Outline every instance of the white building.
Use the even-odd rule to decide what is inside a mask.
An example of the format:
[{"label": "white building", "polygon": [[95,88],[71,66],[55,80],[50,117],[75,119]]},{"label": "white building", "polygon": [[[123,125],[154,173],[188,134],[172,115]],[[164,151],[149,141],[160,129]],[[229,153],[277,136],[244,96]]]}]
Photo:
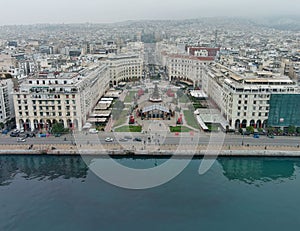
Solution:
[{"label": "white building", "polygon": [[81,130],[93,108],[101,96],[108,90],[109,84],[109,74],[107,65],[96,64],[87,68],[82,68],[70,73],[64,73],[56,76],[52,75],[42,75],[34,77],[29,77],[20,84],[19,88],[15,89],[13,96],[16,118],[16,124],[18,129],[23,128],[27,130],[44,129],[48,130],[55,123],[62,123],[66,127]]},{"label": "white building", "polygon": [[289,94],[298,93],[298,85],[286,76],[274,76],[263,77],[258,75],[249,77],[242,76],[235,73],[229,69],[219,64],[212,65],[203,72],[203,89],[207,94],[218,106],[222,114],[229,123],[230,127],[236,129],[251,126],[258,128],[266,127],[269,114],[269,110],[270,106],[269,102],[271,94]]},{"label": "white building", "polygon": [[212,59],[208,57],[197,57],[189,55],[169,54],[167,58],[167,69],[168,73],[169,81],[176,80],[184,81],[193,83],[193,87],[198,86],[202,87],[202,76],[203,66],[207,65],[213,62],[213,59]]},{"label": "white building", "polygon": [[12,79],[7,79],[1,78],[0,81],[0,121],[1,123],[5,123],[11,119],[14,118],[14,107],[12,94],[11,94],[13,90],[13,83]]},{"label": "white building", "polygon": [[110,80],[110,84],[114,86],[118,85],[118,83],[125,81],[125,82],[135,80],[141,79],[143,74],[143,59],[138,56],[138,55],[121,54],[119,55],[109,55],[107,59],[103,61],[102,62],[109,66]]}]

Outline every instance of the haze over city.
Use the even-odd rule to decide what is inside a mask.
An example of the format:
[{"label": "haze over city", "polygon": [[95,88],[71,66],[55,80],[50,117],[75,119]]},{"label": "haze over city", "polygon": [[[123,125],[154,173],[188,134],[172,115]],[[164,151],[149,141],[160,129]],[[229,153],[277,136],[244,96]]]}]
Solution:
[{"label": "haze over city", "polygon": [[99,23],[117,22],[128,20],[144,20],[149,19],[153,20],[164,19],[185,19],[205,17],[227,16],[232,17],[240,16],[247,17],[281,16],[284,15],[298,15],[300,7],[300,2],[295,0],[288,0],[284,1],[274,0],[266,0],[262,1],[256,0],[248,0],[244,1],[230,0],[225,1],[219,0],[203,1],[187,0],[183,1],[179,0],[164,0],[166,1],[152,0],[141,1],[135,0],[113,0],[109,1],[97,0],[88,0],[84,1],[80,0],[54,0],[50,1],[44,0],[29,0],[25,1],[17,0],[5,1],[1,0],[1,5],[2,11],[0,15],[0,25],[15,24],[57,23],[80,23],[84,22]]}]

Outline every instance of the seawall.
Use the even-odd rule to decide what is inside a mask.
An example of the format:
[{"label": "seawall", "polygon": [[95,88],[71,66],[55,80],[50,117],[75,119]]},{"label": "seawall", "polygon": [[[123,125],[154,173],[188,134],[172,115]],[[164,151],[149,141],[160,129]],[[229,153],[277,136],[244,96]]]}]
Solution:
[{"label": "seawall", "polygon": [[84,145],[80,146],[70,145],[29,145],[24,144],[20,145],[0,145],[0,155],[88,155],[105,156],[109,155],[120,156],[154,156],[167,157],[171,156],[180,157],[200,157],[204,156],[208,157],[223,156],[232,157],[236,156],[255,157],[300,157],[300,147],[282,146],[245,146],[239,145],[235,146],[231,145],[225,145],[220,147],[216,146],[212,146],[200,145],[193,149],[189,146],[179,148],[175,145],[168,145],[162,146],[157,149],[152,148],[150,149],[143,149],[142,145],[134,148],[121,147],[118,145]]}]

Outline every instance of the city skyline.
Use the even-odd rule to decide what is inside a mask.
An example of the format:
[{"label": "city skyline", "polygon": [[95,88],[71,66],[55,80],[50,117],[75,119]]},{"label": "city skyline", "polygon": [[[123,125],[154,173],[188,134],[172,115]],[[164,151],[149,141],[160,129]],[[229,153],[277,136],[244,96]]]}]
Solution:
[{"label": "city skyline", "polygon": [[230,0],[225,2],[220,0],[204,1],[187,0],[185,1],[160,1],[156,0],[152,1],[145,1],[129,0],[125,2],[120,0],[106,1],[88,0],[86,1],[72,0],[57,1],[59,0],[47,1],[28,0],[28,1],[13,0],[11,1],[4,1],[1,3],[3,8],[8,10],[3,10],[0,16],[0,25],[23,24],[56,23],[82,23],[86,22],[95,23],[106,23],[119,22],[129,20],[161,20],[188,19],[206,17],[262,17],[292,15],[297,15],[300,8],[300,3],[294,0],[280,1],[275,1],[267,0],[262,2],[257,0],[249,1],[248,0],[241,3],[235,0]]}]

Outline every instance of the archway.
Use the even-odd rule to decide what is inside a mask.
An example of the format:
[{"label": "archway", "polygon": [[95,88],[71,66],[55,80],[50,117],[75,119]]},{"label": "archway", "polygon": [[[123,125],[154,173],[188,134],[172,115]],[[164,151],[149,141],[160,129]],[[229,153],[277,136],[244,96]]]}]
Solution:
[{"label": "archway", "polygon": [[22,119],[19,120],[20,129],[24,129],[25,125],[24,120]]},{"label": "archway", "polygon": [[263,127],[262,126],[261,120],[258,120],[256,123],[256,127],[259,128]]},{"label": "archway", "polygon": [[70,118],[69,120],[68,118],[67,123],[68,128],[73,128],[73,124]]},{"label": "archway", "polygon": [[33,124],[34,122],[34,128],[35,130],[39,129],[39,123],[37,119],[34,119]]},{"label": "archway", "polygon": [[50,119],[47,119],[46,122],[46,127],[45,125],[46,130],[51,130],[52,126],[52,123]]},{"label": "archway", "polygon": [[39,129],[43,129],[45,124],[43,120],[44,119],[40,119],[39,125]]},{"label": "archway", "polygon": [[235,129],[239,129],[240,127],[240,120],[238,118],[235,122]]},{"label": "archway", "polygon": [[78,129],[78,120],[76,119],[74,119],[74,121],[73,125],[74,129]]},{"label": "archway", "polygon": [[263,127],[265,129],[267,126],[268,120],[264,120],[262,125],[262,129]]},{"label": "archway", "polygon": [[247,127],[247,120],[245,118],[242,122],[242,126],[240,127],[245,128]]},{"label": "archway", "polygon": [[250,126],[255,127],[256,127],[255,122],[256,121],[252,120],[250,122]]},{"label": "archway", "polygon": [[27,130],[31,130],[31,124],[29,119],[26,119],[25,125],[24,126],[24,130],[29,131]]}]

